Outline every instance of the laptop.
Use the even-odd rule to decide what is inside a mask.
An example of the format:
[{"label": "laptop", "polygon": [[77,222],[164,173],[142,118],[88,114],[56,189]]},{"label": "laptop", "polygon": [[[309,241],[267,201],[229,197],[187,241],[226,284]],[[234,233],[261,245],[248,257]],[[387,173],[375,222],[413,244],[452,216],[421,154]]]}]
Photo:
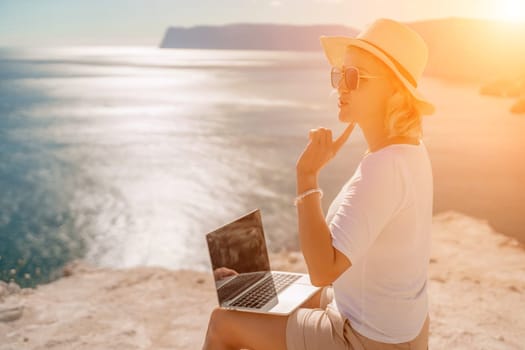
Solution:
[{"label": "laptop", "polygon": [[210,257],[219,304],[222,308],[241,311],[285,315],[290,314],[320,289],[312,285],[307,274],[278,271],[271,271],[265,239],[260,209],[256,209],[214,230],[206,235],[206,239]]}]

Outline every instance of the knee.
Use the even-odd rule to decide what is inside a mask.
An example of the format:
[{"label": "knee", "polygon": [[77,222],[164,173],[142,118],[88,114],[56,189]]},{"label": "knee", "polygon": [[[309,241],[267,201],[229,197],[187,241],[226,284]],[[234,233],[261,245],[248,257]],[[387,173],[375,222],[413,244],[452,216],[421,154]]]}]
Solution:
[{"label": "knee", "polygon": [[223,309],[217,307],[211,312],[208,327],[206,338],[214,343],[222,343],[224,344],[226,340],[224,336],[228,333],[225,331],[227,327],[227,319],[225,314],[227,311]]}]

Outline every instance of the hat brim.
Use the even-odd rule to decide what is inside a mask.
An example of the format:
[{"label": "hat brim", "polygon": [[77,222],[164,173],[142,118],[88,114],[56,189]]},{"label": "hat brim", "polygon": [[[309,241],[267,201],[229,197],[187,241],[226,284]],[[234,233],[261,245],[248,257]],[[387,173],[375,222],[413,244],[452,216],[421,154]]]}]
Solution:
[{"label": "hat brim", "polygon": [[344,57],[347,46],[353,46],[358,47],[367,51],[374,55],[390,68],[407,89],[414,97],[418,105],[418,108],[423,115],[432,115],[435,111],[435,106],[424,97],[397,69],[392,61],[382,52],[372,45],[361,39],[342,36],[321,36],[320,40],[326,57],[331,66],[336,67],[342,67],[344,62]]}]

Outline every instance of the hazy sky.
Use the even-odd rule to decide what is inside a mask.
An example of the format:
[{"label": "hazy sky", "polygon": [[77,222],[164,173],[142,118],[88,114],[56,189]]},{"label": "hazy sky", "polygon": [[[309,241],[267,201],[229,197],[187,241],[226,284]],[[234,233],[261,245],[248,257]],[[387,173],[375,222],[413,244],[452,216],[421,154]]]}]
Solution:
[{"label": "hazy sky", "polygon": [[451,16],[502,19],[517,21],[525,21],[525,0],[88,0],[0,0],[0,46],[20,46],[75,45],[93,44],[106,45],[158,45],[167,26],[190,26],[204,24],[220,24],[244,22],[302,24],[342,24],[355,27],[360,29],[378,17],[387,17],[403,21],[412,21]]}]

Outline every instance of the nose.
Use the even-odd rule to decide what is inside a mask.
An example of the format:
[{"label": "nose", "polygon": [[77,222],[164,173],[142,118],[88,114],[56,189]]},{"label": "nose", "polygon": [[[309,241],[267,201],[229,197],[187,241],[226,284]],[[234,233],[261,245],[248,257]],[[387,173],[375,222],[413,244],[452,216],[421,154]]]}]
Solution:
[{"label": "nose", "polygon": [[349,93],[350,91],[347,87],[343,79],[341,79],[337,88],[339,95],[341,95],[345,93]]},{"label": "nose", "polygon": [[344,79],[340,79],[340,81],[339,81],[337,89],[338,91],[346,89],[345,82],[344,84]]}]

